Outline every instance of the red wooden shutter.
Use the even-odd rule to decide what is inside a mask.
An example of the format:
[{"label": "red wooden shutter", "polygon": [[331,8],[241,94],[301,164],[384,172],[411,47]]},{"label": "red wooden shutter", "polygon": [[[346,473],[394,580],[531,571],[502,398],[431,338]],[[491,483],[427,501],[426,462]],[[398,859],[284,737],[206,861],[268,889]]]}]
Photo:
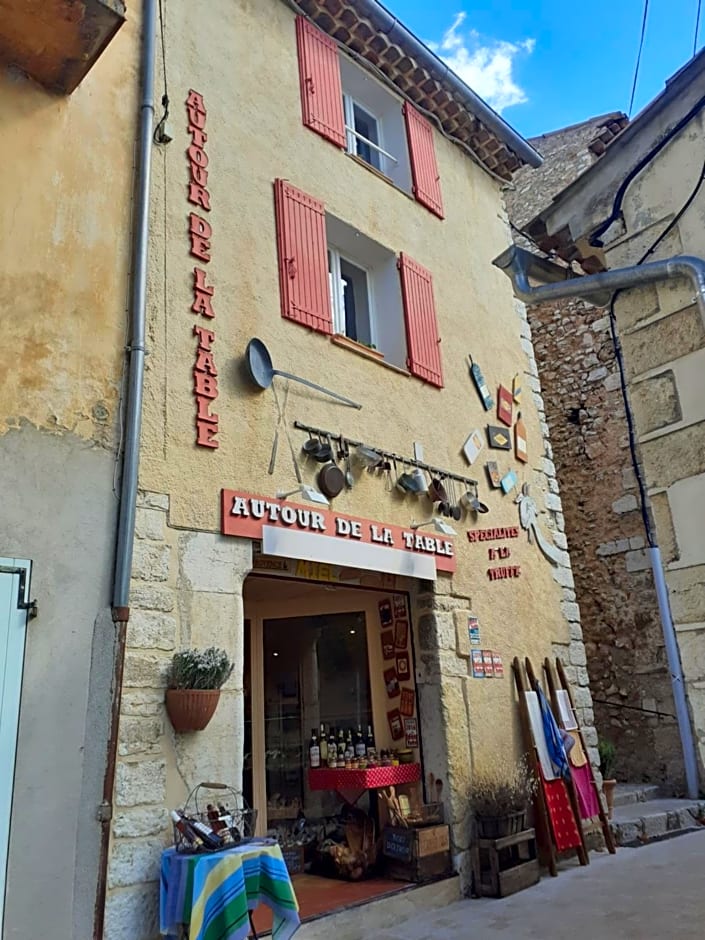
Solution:
[{"label": "red wooden shutter", "polygon": [[343,149],[346,145],[346,138],[342,98],[342,89],[338,51],[335,41],[300,15],[296,20],[296,28],[303,124]]},{"label": "red wooden shutter", "polygon": [[405,119],[415,198],[440,218],[444,217],[440,178],[436,159],[432,125],[413,108],[408,102],[404,102],[403,111]]},{"label": "red wooden shutter", "polygon": [[295,321],[312,329],[326,333],[332,333],[332,319],[329,286],[324,204],[281,179],[274,182],[277,238],[282,316]]},{"label": "red wooden shutter", "polygon": [[398,263],[400,272],[408,351],[407,365],[411,373],[438,387],[443,387],[443,380],[440,349],[440,343],[433,292],[432,275],[428,270],[402,253]]}]

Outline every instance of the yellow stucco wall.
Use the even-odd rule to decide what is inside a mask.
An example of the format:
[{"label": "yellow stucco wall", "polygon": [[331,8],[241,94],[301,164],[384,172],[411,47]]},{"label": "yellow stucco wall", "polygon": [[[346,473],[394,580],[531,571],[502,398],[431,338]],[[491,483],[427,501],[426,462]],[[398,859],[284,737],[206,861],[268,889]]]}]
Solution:
[{"label": "yellow stucco wall", "polygon": [[[287,417],[334,430],[409,455],[414,441],[422,441],[427,461],[478,478],[491,511],[481,525],[516,525],[518,517],[513,498],[489,489],[483,467],[485,459],[497,459],[503,469],[513,465],[521,480],[531,482],[540,509],[544,502],[543,445],[510,284],[490,263],[509,241],[498,185],[456,146],[434,134],[447,218],[440,220],[302,125],[293,13],[281,2],[217,3],[195,28],[188,8],[181,4],[169,13],[169,72],[175,140],[155,156],[147,377],[140,484],[147,490],[170,494],[170,525],[187,528],[219,530],[219,488],[225,486],[269,494],[296,486],[286,444],[282,439],[275,476],[266,475],[277,414],[272,392],[253,393],[238,370],[248,338],[259,335],[268,345],[275,365],[310,378],[364,403],[358,413],[292,383]],[[397,253],[404,251],[433,272],[446,386],[442,391],[355,355],[280,316],[272,183],[279,176],[324,202],[328,211]],[[486,545],[467,545],[465,524],[458,524],[458,567],[452,591],[469,596],[483,627],[483,645],[501,650],[507,667],[514,653],[543,659],[553,642],[568,642],[568,628],[559,608],[560,588],[553,582],[551,566],[522,535],[509,546],[523,573],[519,580],[488,584]],[[185,102],[190,87],[202,94],[206,105],[211,199],[212,261],[205,267],[215,288],[215,355],[221,392],[213,408],[220,416],[220,448],[212,452],[194,445],[192,280],[187,233],[187,120]],[[496,422],[495,412],[485,413],[469,379],[466,356],[471,351],[495,392],[498,381],[510,386],[515,372],[524,375],[523,415],[528,431],[530,462],[525,469],[510,454],[486,449],[472,469],[459,452],[470,430]],[[384,480],[364,475],[335,501],[336,510],[402,525],[429,515],[429,505],[385,491]],[[489,720],[498,706],[510,711],[510,682],[470,683],[479,736],[493,742],[508,733],[509,721],[500,729]],[[312,482],[317,465],[308,464],[304,473]],[[306,436],[292,432],[297,446]]]},{"label": "yellow stucco wall", "polygon": [[71,431],[83,438],[109,444],[115,416],[124,343],[129,249],[129,228],[134,141],[139,24],[134,11],[94,70],[71,96],[56,96],[6,69],[0,72],[0,107],[5,167],[0,183],[0,223],[4,234],[0,259],[0,305],[4,308],[4,337],[0,357],[0,433],[24,420],[39,428],[60,432]]}]

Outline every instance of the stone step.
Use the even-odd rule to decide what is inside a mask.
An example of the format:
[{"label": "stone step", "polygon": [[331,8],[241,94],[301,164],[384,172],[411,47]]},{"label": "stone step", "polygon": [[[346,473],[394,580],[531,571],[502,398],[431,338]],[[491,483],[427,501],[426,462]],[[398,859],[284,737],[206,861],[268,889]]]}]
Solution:
[{"label": "stone step", "polygon": [[656,798],[643,802],[636,802],[615,807],[611,824],[616,844],[623,846],[636,846],[656,839],[660,839],[668,834],[685,831],[705,825],[705,802],[679,799]]},{"label": "stone step", "polygon": [[618,783],[615,788],[614,797],[614,805],[615,807],[638,803],[656,799],[665,795],[661,788],[657,785],[622,783]]}]

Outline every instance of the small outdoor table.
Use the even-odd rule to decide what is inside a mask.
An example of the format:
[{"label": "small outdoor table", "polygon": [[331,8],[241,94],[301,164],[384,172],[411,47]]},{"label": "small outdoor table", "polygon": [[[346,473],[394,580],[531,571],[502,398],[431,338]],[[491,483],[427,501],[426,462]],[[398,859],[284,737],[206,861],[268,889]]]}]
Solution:
[{"label": "small outdoor table", "polygon": [[[342,802],[355,805],[363,794],[367,791],[416,782],[421,778],[421,765],[416,763],[393,766],[382,766],[360,770],[354,770],[326,768],[308,769],[308,782],[311,790],[325,790],[334,791]],[[344,795],[344,791],[358,793],[352,802]]]},{"label": "small outdoor table", "polygon": [[243,940],[251,933],[256,937],[250,914],[261,902],[271,907],[273,914],[272,940],[290,940],[299,927],[298,903],[279,845],[261,840],[215,852],[200,854],[178,854],[173,846],[162,853],[160,895],[160,933],[169,937],[182,937],[184,925],[190,940]]}]

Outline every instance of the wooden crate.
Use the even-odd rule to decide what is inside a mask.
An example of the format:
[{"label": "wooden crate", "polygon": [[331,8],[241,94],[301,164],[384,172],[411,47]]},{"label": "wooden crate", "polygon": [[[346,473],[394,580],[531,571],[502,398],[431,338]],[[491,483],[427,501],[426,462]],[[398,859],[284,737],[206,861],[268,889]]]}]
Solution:
[{"label": "wooden crate", "polygon": [[477,896],[505,897],[538,883],[540,875],[536,849],[535,833],[532,828],[523,832],[495,840],[479,839],[472,849],[474,892]]},{"label": "wooden crate", "polygon": [[426,882],[452,873],[451,859],[449,850],[420,858],[415,858],[406,862],[389,859],[385,859],[385,876],[391,879],[419,883]]},{"label": "wooden crate", "polygon": [[449,828],[446,824],[417,829],[387,826],[383,831],[383,855],[393,860],[405,862],[450,851]]},{"label": "wooden crate", "polygon": [[451,873],[449,828],[446,824],[419,829],[410,829],[399,827],[385,827],[383,834],[383,852],[387,877],[412,882],[422,882]]}]

